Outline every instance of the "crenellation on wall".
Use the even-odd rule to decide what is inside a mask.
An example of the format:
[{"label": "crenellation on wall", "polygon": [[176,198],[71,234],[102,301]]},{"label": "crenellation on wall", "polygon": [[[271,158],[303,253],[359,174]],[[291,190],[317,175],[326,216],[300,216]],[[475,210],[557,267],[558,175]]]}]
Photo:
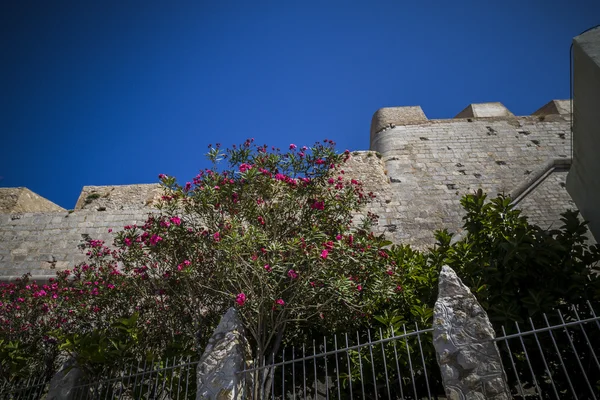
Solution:
[{"label": "crenellation on wall", "polygon": [[75,210],[95,210],[99,211],[136,209],[145,208],[151,209],[153,205],[158,200],[162,194],[161,188],[159,184],[135,184],[133,185],[95,186],[84,186],[76,204]]},{"label": "crenellation on wall", "polygon": [[502,103],[498,102],[489,102],[487,103],[474,103],[470,104],[458,114],[453,118],[478,118],[501,117],[515,117]]},{"label": "crenellation on wall", "polygon": [[19,187],[15,188],[0,188],[0,214],[13,213],[13,214],[31,212],[56,212],[65,211],[63,208],[24,187]]}]

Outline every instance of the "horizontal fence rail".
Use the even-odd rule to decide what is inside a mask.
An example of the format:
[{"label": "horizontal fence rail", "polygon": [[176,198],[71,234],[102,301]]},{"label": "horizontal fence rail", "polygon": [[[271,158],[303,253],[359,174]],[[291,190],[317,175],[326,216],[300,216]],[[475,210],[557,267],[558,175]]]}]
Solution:
[{"label": "horizontal fence rail", "polygon": [[598,356],[600,352],[600,319],[589,302],[586,307],[572,307],[564,314],[558,309],[554,315],[542,314],[542,318],[536,324],[530,317],[526,323],[517,323],[513,326],[502,327],[501,334],[495,340],[501,352],[503,364],[514,399],[600,399],[600,364]]},{"label": "horizontal fence rail", "polygon": [[247,382],[241,398],[256,399],[361,399],[396,398],[411,399],[434,398],[444,393],[432,343],[432,328],[420,330],[415,326],[415,331],[407,331],[406,326],[401,326],[401,333],[396,333],[392,327],[386,335],[381,328],[375,333],[368,331],[362,335],[357,333],[355,337],[347,334],[334,336],[330,338],[324,337],[320,343],[314,342],[311,347],[284,349],[279,356],[271,355],[270,359],[255,360],[252,367],[240,372]]}]

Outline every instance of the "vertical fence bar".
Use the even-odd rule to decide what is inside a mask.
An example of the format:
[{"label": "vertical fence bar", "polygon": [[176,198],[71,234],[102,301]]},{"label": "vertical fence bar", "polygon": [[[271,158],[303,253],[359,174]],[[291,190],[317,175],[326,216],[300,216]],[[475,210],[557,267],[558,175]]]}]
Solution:
[{"label": "vertical fence bar", "polygon": [[535,327],[531,318],[529,318],[530,324],[532,328],[533,335],[536,341],[542,360],[547,373],[552,387],[557,399],[559,398],[558,392],[554,383],[553,377],[548,365],[536,331]]},{"label": "vertical fence bar", "polygon": [[318,379],[317,375],[317,371],[316,352],[316,343],[314,339],[313,340],[313,356],[314,376],[314,397],[316,400],[317,392],[318,392],[317,383]]},{"label": "vertical fence bar", "polygon": [[282,397],[285,398],[285,348],[282,352]]},{"label": "vertical fence bar", "polygon": [[303,370],[303,391],[304,399],[306,400],[307,395],[306,390],[306,370],[305,351],[305,345],[303,344],[302,360]]},{"label": "vertical fence bar", "polygon": [[380,326],[379,331],[380,335],[382,356],[383,360],[385,377],[386,387],[388,398],[388,400],[391,400],[391,394],[390,390],[389,383],[387,368],[387,362],[386,358],[384,345],[383,340],[383,335],[381,327]]},{"label": "vertical fence bar", "polygon": [[[189,397],[188,396],[189,377],[189,365],[187,369],[186,367],[186,383],[185,398]],[[189,364],[191,359],[189,355],[187,361],[188,365]],[[195,380],[195,375],[194,378]]]},{"label": "vertical fence bar", "polygon": [[415,381],[415,376],[414,371],[412,366],[412,362],[410,352],[409,346],[407,338],[406,326],[403,323],[404,339],[406,347],[409,364],[410,371],[412,379],[413,388],[415,399],[417,399],[418,398],[417,393]]},{"label": "vertical fence bar", "polygon": [[[567,379],[568,384],[571,391],[571,392],[576,399],[578,397],[577,396],[574,389],[569,375],[558,347],[551,329],[549,329],[548,332],[550,336],[554,348],[557,354],[563,371]],[[550,328],[551,327],[548,320],[547,315],[543,312],[543,317],[545,321],[548,328]]]},{"label": "vertical fence bar", "polygon": [[271,377],[271,387],[272,399],[274,400],[275,398],[275,391],[274,393],[275,385],[275,368],[276,368],[274,364],[275,364],[275,355],[273,351],[272,356],[272,360],[271,373],[270,371]]},{"label": "vertical fence bar", "polygon": [[373,347],[370,333],[370,329],[367,330],[368,336],[369,350],[371,362],[373,378],[373,383],[375,395],[375,398],[378,398],[377,382],[376,377],[375,366],[373,354]]},{"label": "vertical fence bar", "polygon": [[326,356],[327,350],[327,340],[325,335],[324,337],[324,351],[325,357],[324,355],[325,375],[325,390],[326,400],[329,400],[329,392],[328,377],[328,373],[327,354]]},{"label": "vertical fence bar", "polygon": [[357,344],[358,348],[357,349],[358,353],[359,365],[360,377],[361,381],[362,397],[364,399],[366,398],[365,393],[364,385],[364,381],[362,365],[362,357],[360,351],[361,349],[360,344],[360,340],[358,332],[357,333]]},{"label": "vertical fence bar", "polygon": [[516,327],[519,334],[519,338],[524,352],[527,363],[529,367],[536,390],[540,399],[542,399],[542,395],[541,390],[539,386],[531,365],[528,353],[527,352],[526,347],[524,343],[523,337],[521,334],[520,328],[517,322],[515,322]]},{"label": "vertical fence bar", "polygon": [[349,386],[350,398],[353,399],[352,382],[352,378],[351,365],[349,352],[348,348],[349,348],[348,334],[347,333],[345,334],[346,350],[345,348],[347,359],[348,372],[349,382]]},{"label": "vertical fence bar", "polygon": [[[589,307],[593,317],[596,318],[597,318],[596,314],[594,309],[591,304],[589,300],[587,302],[588,307]],[[600,329],[600,321],[598,321],[598,319],[595,320],[595,321],[598,328]]]},{"label": "vertical fence bar", "polygon": [[[595,400],[597,398],[588,379],[586,372],[581,362],[580,357],[574,345],[571,337],[566,326],[564,326],[564,330],[575,355],[576,360],[582,372],[584,378],[592,396]],[[557,310],[558,314],[563,325],[565,324],[561,311]]]},{"label": "vertical fence bar", "polygon": [[295,370],[295,363],[296,365],[295,358],[295,347],[292,347],[292,375],[293,397],[295,400],[296,396],[296,392],[295,375],[296,377]]},{"label": "vertical fence bar", "polygon": [[400,388],[400,392],[402,400],[404,397],[402,378],[401,372],[399,364],[398,357],[396,342],[396,337],[393,326],[391,328],[391,332],[393,339],[394,337],[393,343],[395,359],[398,377],[398,381]]},{"label": "vertical fence bar", "polygon": [[504,342],[506,343],[507,351],[510,360],[519,386],[520,392],[519,394],[523,397],[525,396],[522,384],[519,377],[519,373],[516,367],[516,365],[512,356],[512,352],[509,343],[507,338],[506,340],[506,332],[504,326],[501,327],[504,338]]},{"label": "vertical fence bar", "polygon": [[415,327],[417,334],[417,338],[420,350],[423,367],[424,374],[427,390],[429,400],[431,400],[431,394],[429,384],[428,375],[422,346],[419,329],[417,324],[415,321]]},{"label": "vertical fence bar", "polygon": [[334,340],[335,360],[335,366],[337,381],[337,386],[338,400],[341,400],[341,390],[340,385],[341,387],[340,381],[339,360],[339,356],[337,342],[337,334],[334,335]]},{"label": "vertical fence bar", "polygon": [[[597,367],[600,371],[600,364],[593,348],[591,344],[591,342],[584,328],[583,323],[580,323],[579,326],[586,340],[586,342],[590,350]],[[572,307],[572,308],[578,321],[581,322],[581,320],[575,306]]]}]

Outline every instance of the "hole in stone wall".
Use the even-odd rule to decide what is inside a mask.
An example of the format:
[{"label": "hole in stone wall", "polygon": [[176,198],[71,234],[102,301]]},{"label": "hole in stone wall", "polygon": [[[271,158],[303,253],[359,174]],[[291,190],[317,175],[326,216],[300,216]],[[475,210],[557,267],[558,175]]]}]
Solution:
[{"label": "hole in stone wall", "polygon": [[559,133],[558,135],[560,139],[565,139],[565,134],[563,133]]},{"label": "hole in stone wall", "polygon": [[497,131],[491,127],[490,126],[486,126],[487,130],[488,130],[487,134],[490,135],[497,135]]},{"label": "hole in stone wall", "polygon": [[564,182],[560,182],[559,185],[563,188],[567,187],[566,186],[566,183]]},{"label": "hole in stone wall", "polygon": [[420,140],[424,141],[428,141],[429,139],[425,137],[420,137]]},{"label": "hole in stone wall", "polygon": [[482,175],[478,173],[474,173],[473,176],[477,178],[480,178],[481,176]]},{"label": "hole in stone wall", "polygon": [[530,170],[526,170],[524,173],[524,175],[528,175],[532,173],[532,171]]},{"label": "hole in stone wall", "polygon": [[463,170],[459,170],[457,171],[463,175],[466,175],[466,170],[462,169]]},{"label": "hole in stone wall", "polygon": [[535,144],[537,146],[541,145],[540,144],[540,141],[538,140],[531,140],[531,142]]},{"label": "hole in stone wall", "polygon": [[454,165],[457,167],[460,167],[458,168],[465,166],[460,163],[458,163]]},{"label": "hole in stone wall", "polygon": [[530,132],[525,130],[521,130],[523,131],[518,131],[518,133],[526,136],[530,135]]},{"label": "hole in stone wall", "polygon": [[446,184],[447,188],[451,190],[455,190],[457,188],[456,185],[457,184]]},{"label": "hole in stone wall", "polygon": [[495,162],[497,163],[495,164],[500,165],[506,165],[508,164],[504,161],[500,160]]}]

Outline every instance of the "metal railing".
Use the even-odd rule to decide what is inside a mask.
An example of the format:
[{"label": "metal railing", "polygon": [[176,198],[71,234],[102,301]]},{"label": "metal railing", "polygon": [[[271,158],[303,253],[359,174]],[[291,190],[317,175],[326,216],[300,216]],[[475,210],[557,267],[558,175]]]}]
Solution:
[{"label": "metal railing", "polygon": [[347,334],[325,338],[319,343],[313,341],[312,348],[305,347],[285,349],[278,355],[271,355],[270,360],[254,360],[253,367],[240,372],[245,375],[247,383],[242,397],[252,399],[284,399],[288,398],[315,399],[360,399],[397,398],[408,399],[435,398],[439,395],[443,395],[443,389],[432,342],[432,328],[420,330],[416,325],[414,331],[407,331],[406,326],[402,326],[400,334],[391,329],[386,335],[380,328],[375,338],[369,330],[364,335],[358,334],[354,337]]},{"label": "metal railing", "polygon": [[15,400],[19,400],[40,399],[46,393],[48,378],[44,373],[38,376],[16,381],[4,381],[0,386],[0,399]]},{"label": "metal railing", "polygon": [[196,399],[196,368],[199,361],[192,361],[189,357],[185,360],[169,359],[158,362],[139,362],[135,365],[113,377],[77,386],[73,390],[73,400],[100,400],[109,399],[136,400],[140,399],[149,400],[165,400]]},{"label": "metal railing", "polygon": [[[586,307],[570,307],[568,314],[556,309],[555,315],[542,314],[540,323],[535,324],[531,318],[524,324],[515,323],[515,327],[502,327],[502,334],[495,339],[502,356],[504,369],[514,398],[525,399],[600,399],[600,364],[598,356],[600,352],[600,319],[589,302]],[[506,332],[510,328],[512,332]]]},{"label": "metal railing", "polygon": [[[307,346],[286,348],[276,355],[253,361],[247,369],[239,372],[240,380],[245,379],[242,396],[247,399],[414,399],[437,399],[445,396],[432,338],[433,328],[409,330],[406,326],[401,326],[398,333],[392,329],[366,332],[354,335],[345,334],[326,337]],[[509,386],[514,399],[600,399],[600,318],[588,302],[586,306],[565,308],[550,315],[543,314],[534,320],[503,327],[495,340],[498,346]],[[72,388],[73,399],[145,399],[149,400],[196,399],[197,371],[198,362],[187,359],[171,359],[160,362],[139,362],[112,376]],[[47,391],[47,381],[41,376],[35,379],[0,386],[0,399],[40,399]]]}]

